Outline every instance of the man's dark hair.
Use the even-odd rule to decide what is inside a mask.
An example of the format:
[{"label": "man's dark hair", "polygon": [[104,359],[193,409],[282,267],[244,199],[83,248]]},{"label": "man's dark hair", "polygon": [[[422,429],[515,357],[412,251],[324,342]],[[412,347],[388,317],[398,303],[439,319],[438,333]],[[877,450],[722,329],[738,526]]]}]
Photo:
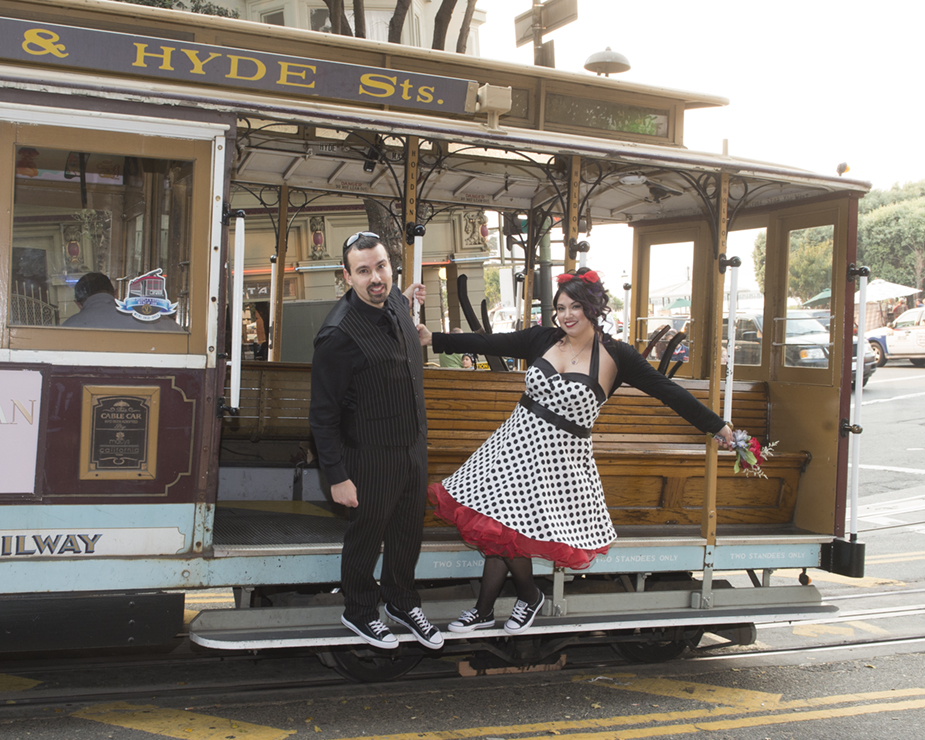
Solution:
[{"label": "man's dark hair", "polygon": [[362,232],[358,235],[354,234],[345,241],[342,255],[343,265],[349,274],[351,271],[347,258],[350,251],[372,249],[378,245],[383,244],[381,237],[370,232]]},{"label": "man's dark hair", "polygon": [[74,288],[74,297],[76,302],[82,304],[91,296],[98,293],[107,293],[114,296],[115,290],[109,278],[105,274],[97,272],[88,273],[79,279]]}]

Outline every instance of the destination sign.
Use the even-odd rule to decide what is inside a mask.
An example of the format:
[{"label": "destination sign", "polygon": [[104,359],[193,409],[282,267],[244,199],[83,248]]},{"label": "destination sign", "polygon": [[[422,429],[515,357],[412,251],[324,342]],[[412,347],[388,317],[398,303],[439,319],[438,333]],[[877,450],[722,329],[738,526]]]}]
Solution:
[{"label": "destination sign", "polygon": [[288,96],[327,98],[461,114],[474,113],[478,86],[476,81],[444,77],[314,59],[150,37],[4,18],[0,18],[0,59],[72,69],[79,69],[180,82],[234,87]]}]

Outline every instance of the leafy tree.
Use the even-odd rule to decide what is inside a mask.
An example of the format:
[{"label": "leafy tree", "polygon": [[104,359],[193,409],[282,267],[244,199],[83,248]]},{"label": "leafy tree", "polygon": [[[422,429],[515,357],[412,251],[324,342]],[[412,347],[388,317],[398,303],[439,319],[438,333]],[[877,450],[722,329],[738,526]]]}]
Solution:
[{"label": "leafy tree", "polygon": [[[884,190],[873,190],[859,203],[858,246],[858,261],[870,268],[875,277],[925,290],[925,179]],[[828,286],[831,266],[831,227],[816,228],[792,233],[790,265],[790,295],[806,299]],[[762,232],[755,240],[753,254],[756,278],[763,290],[765,268],[766,236]],[[828,254],[823,246],[822,242],[828,242]]]},{"label": "leafy tree", "polygon": [[234,10],[230,10],[207,0],[192,0],[188,3],[182,2],[182,0],[118,0],[126,3],[146,6],[185,11],[216,16],[234,18],[236,19],[240,17],[238,12]]},{"label": "leafy tree", "polygon": [[766,250],[766,231],[762,230],[756,237],[754,244],[752,255],[755,277],[762,293],[765,293],[765,272]]},{"label": "leafy tree", "polygon": [[500,267],[497,265],[489,265],[485,264],[483,269],[485,288],[485,297],[488,308],[492,308],[500,304],[501,300],[500,281]]},{"label": "leafy tree", "polygon": [[859,213],[861,217],[886,205],[903,201],[925,197],[925,180],[916,182],[908,183],[901,186],[895,185],[887,190],[872,190],[859,202]]},{"label": "leafy tree", "polygon": [[817,240],[812,239],[800,240],[798,247],[792,239],[789,265],[788,296],[798,298],[802,303],[832,285],[832,267],[833,245],[831,236],[827,239]]},{"label": "leafy tree", "polygon": [[[790,242],[788,296],[805,301],[831,285],[832,256],[833,250],[832,227],[826,226],[790,232]],[[764,293],[766,250],[766,233],[762,231],[755,239],[752,255],[755,268],[755,278]]]},{"label": "leafy tree", "polygon": [[[858,236],[859,261],[871,268],[872,276],[922,289],[925,288],[925,192],[922,196],[894,201],[880,206],[864,215],[859,221]],[[914,184],[925,190],[925,182]]]}]

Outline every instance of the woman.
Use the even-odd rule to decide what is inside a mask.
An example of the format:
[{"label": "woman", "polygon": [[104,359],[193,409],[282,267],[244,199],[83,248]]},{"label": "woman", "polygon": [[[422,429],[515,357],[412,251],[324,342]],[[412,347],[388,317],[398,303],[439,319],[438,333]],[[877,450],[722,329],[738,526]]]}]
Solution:
[{"label": "woman", "polygon": [[526,391],[510,418],[451,477],[427,489],[438,516],[456,525],[465,541],[479,548],[486,557],[480,592],[475,606],[449,625],[449,631],[464,633],[495,626],[494,604],[510,571],[518,599],[504,629],[510,635],[528,630],[546,598],[533,582],[532,557],[551,559],[557,567],[586,568],[597,554],[606,552],[616,535],[607,509],[592,449],[590,430],[604,402],[625,382],[662,401],[699,429],[718,436],[724,449],[732,442],[732,431],[720,418],[681,387],[661,375],[629,345],[602,333],[599,322],[609,311],[607,294],[596,272],[584,268],[560,276],[554,302],[555,327],[535,327],[507,334],[433,334],[421,324],[418,329],[422,345],[433,345],[436,352],[457,352],[512,356],[528,360]]}]

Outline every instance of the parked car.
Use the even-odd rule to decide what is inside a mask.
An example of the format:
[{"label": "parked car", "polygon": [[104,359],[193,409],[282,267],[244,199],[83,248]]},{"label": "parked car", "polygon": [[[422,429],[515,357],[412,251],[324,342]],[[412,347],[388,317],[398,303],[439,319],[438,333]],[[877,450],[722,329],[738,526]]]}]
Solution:
[{"label": "parked car", "polygon": [[917,367],[925,367],[925,308],[919,307],[905,312],[887,326],[865,332],[866,336],[872,346],[877,359],[877,365],[882,366],[892,359],[908,359]]},{"label": "parked car", "polygon": [[[793,310],[787,312],[785,347],[785,364],[791,367],[828,368],[830,343],[828,327],[809,311]],[[736,364],[750,365],[761,364],[761,339],[764,329],[764,317],[761,311],[739,311],[736,320]],[[862,384],[866,385],[878,366],[875,351],[870,344],[866,344],[864,358],[864,375]],[[857,339],[855,335],[852,359],[852,379],[855,368],[857,352]],[[723,333],[725,337],[727,321],[724,317]]]}]

